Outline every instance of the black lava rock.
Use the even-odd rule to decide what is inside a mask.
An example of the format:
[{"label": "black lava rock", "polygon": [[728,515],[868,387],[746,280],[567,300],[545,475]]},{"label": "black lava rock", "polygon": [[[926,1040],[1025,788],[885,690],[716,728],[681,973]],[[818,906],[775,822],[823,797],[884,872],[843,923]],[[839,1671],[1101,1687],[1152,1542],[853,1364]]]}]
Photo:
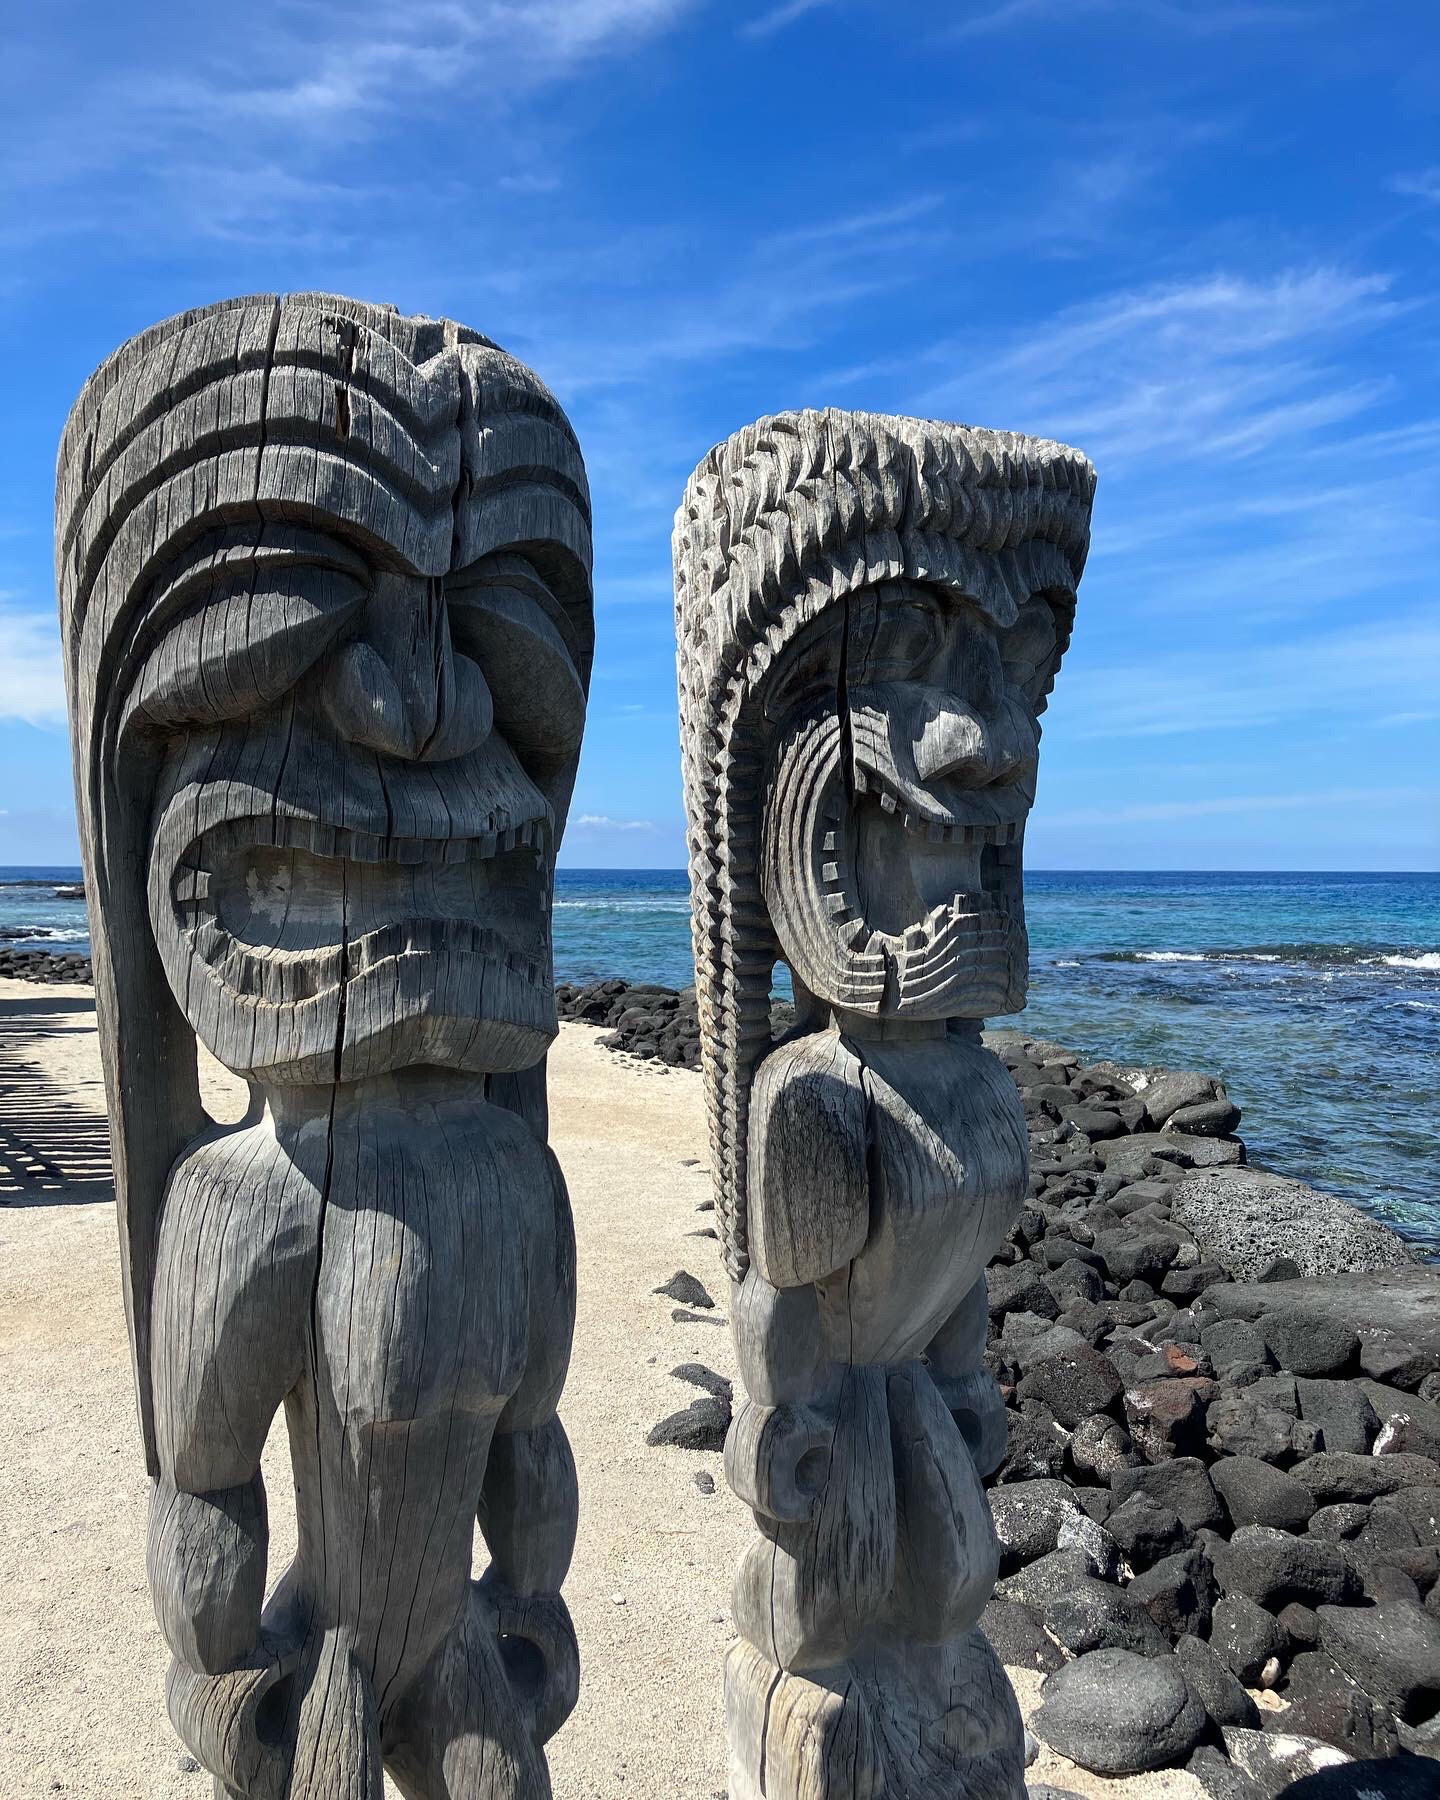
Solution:
[{"label": "black lava rock", "polygon": [[687,1362],[677,1366],[670,1372],[673,1377],[702,1388],[713,1397],[722,1400],[729,1406],[733,1398],[732,1385],[728,1379],[698,1362]]},{"label": "black lava rock", "polygon": [[1235,1527],[1260,1523],[1293,1532],[1304,1532],[1317,1507],[1312,1489],[1288,1474],[1252,1457],[1228,1457],[1215,1462],[1210,1471],[1212,1482],[1220,1495]]},{"label": "black lava rock", "polygon": [[693,1451],[722,1451],[732,1411],[728,1402],[708,1397],[692,1402],[690,1406],[666,1417],[654,1426],[647,1435],[646,1444],[652,1446],[670,1445]]},{"label": "black lava rock", "polygon": [[1175,1652],[1187,1681],[1212,1721],[1219,1726],[1229,1725],[1254,1729],[1260,1726],[1260,1715],[1255,1703],[1215,1647],[1190,1634],[1183,1634],[1176,1641]]},{"label": "black lava rock", "polygon": [[1045,1631],[1038,1613],[1022,1603],[995,1597],[987,1604],[979,1621],[980,1627],[1002,1663],[1008,1668],[1026,1668],[1048,1673],[1062,1666],[1066,1660],[1064,1654]]},{"label": "black lava rock", "polygon": [[1065,1468],[1066,1442],[1054,1427],[1040,1418],[1011,1410],[1007,1414],[1007,1440],[1005,1454],[992,1479],[1001,1484],[1027,1481],[1059,1475]]},{"label": "black lava rock", "polygon": [[996,1593],[1001,1598],[1017,1601],[1042,1611],[1055,1599],[1077,1583],[1092,1576],[1097,1568],[1093,1558],[1080,1548],[1070,1547],[1052,1552],[997,1583]]},{"label": "black lava rock", "polygon": [[1321,1430],[1325,1451],[1364,1454],[1369,1452],[1380,1429],[1380,1421],[1365,1391],[1353,1381],[1301,1378],[1296,1381],[1297,1400],[1301,1418]]},{"label": "black lava rock", "polygon": [[1290,1646],[1287,1634],[1274,1618],[1252,1600],[1240,1595],[1222,1594],[1214,1605],[1208,1641],[1243,1685],[1248,1688],[1256,1687],[1267,1664],[1282,1657]]},{"label": "black lava rock", "polygon": [[1347,1502],[1365,1504],[1403,1488],[1440,1485],[1440,1464],[1423,1457],[1405,1455],[1368,1456],[1342,1452],[1321,1452],[1298,1463],[1292,1472],[1313,1491],[1320,1506]]},{"label": "black lava rock", "polygon": [[1219,1528],[1225,1521],[1224,1507],[1203,1463],[1195,1458],[1176,1458],[1156,1466],[1118,1469],[1110,1483],[1117,1502],[1123,1502],[1135,1493],[1141,1493],[1174,1511],[1190,1532],[1205,1528]]},{"label": "black lava rock", "polygon": [[1288,1670],[1284,1690],[1288,1706],[1284,1714],[1271,1716],[1276,1728],[1317,1738],[1361,1760],[1392,1756],[1399,1747],[1397,1722],[1386,1705],[1373,1699],[1323,1651],[1307,1651],[1295,1657]]},{"label": "black lava rock", "polygon": [[1244,1595],[1268,1610],[1277,1611],[1292,1600],[1313,1607],[1346,1603],[1359,1598],[1359,1584],[1350,1562],[1338,1546],[1262,1525],[1246,1525],[1235,1531],[1228,1545],[1217,1543],[1212,1551],[1216,1575],[1226,1593]]},{"label": "black lava rock", "polygon": [[1082,1342],[1070,1350],[1048,1357],[1032,1366],[1018,1388],[1018,1398],[1037,1398],[1045,1402],[1062,1425],[1072,1427],[1093,1414],[1104,1412],[1118,1400],[1123,1390],[1123,1383],[1114,1365],[1104,1355]]},{"label": "black lava rock", "polygon": [[1177,1513],[1140,1491],[1107,1514],[1106,1527],[1134,1570],[1147,1569],[1159,1560],[1180,1550],[1188,1542],[1189,1533]]},{"label": "black lava rock", "polygon": [[1172,1642],[1186,1634],[1209,1636],[1216,1588],[1211,1561],[1202,1548],[1194,1544],[1185,1551],[1166,1557],[1133,1579],[1126,1592],[1141,1604]]},{"label": "black lava rock", "polygon": [[1127,1591],[1091,1578],[1072,1583],[1046,1603],[1042,1613],[1048,1630],[1067,1649],[1077,1655],[1100,1649],[1124,1649],[1146,1656],[1169,1655],[1169,1643],[1147,1611]]},{"label": "black lava rock", "polygon": [[1367,1608],[1320,1607],[1321,1647],[1363,1689],[1409,1725],[1422,1724],[1440,1714],[1440,1621],[1409,1602],[1392,1600]]},{"label": "black lava rock", "polygon": [[1093,1415],[1076,1426],[1071,1436],[1069,1451],[1071,1462],[1081,1477],[1109,1483],[1120,1469],[1141,1466],[1143,1461],[1125,1427],[1107,1415]]},{"label": "black lava rock", "polygon": [[1037,1736],[1080,1766],[1102,1774],[1121,1775],[1168,1766],[1187,1759],[1205,1729],[1205,1710],[1190,1690],[1180,1666],[1173,1657],[1148,1657],[1124,1650],[1102,1649],[1081,1657],[1045,1680],[1041,1704],[1030,1721]]},{"label": "black lava rock", "polygon": [[652,1291],[657,1294],[671,1299],[685,1306],[709,1309],[714,1307],[715,1302],[702,1283],[694,1276],[683,1270],[677,1270],[669,1281]]},{"label": "black lava rock", "polygon": [[1280,1307],[1265,1314],[1259,1322],[1260,1333],[1268,1350],[1280,1367],[1298,1376],[1327,1376],[1341,1371],[1358,1357],[1359,1341],[1356,1332],[1340,1320],[1290,1307]]}]

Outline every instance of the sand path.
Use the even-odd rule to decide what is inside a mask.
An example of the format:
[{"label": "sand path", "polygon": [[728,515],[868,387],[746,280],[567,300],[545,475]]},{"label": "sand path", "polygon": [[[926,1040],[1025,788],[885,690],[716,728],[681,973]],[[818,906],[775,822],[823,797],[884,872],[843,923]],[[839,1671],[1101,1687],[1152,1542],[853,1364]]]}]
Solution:
[{"label": "sand path", "polygon": [[[0,1358],[8,1404],[0,1413],[0,1588],[8,1618],[0,1639],[0,1792],[9,1800],[64,1793],[90,1800],[209,1800],[207,1778],[189,1768],[163,1712],[165,1650],[148,1603],[143,1554],[147,1493],[134,1421],[91,990],[0,980]],[[698,1394],[668,1371],[690,1359],[733,1377],[728,1331],[711,1322],[679,1324],[653,1289],[684,1266],[724,1299],[715,1246],[697,1209],[709,1196],[703,1104],[697,1075],[626,1062],[600,1049],[587,1027],[565,1025],[551,1059],[552,1141],[570,1185],[579,1249],[579,1299],[573,1363],[561,1410],[581,1475],[581,1527],[566,1592],[580,1641],[583,1674],[580,1706],[548,1752],[557,1800],[721,1800],[726,1786],[719,1666],[729,1634],[729,1573],[753,1526],[725,1489],[719,1457],[644,1446],[648,1427]],[[1046,1752],[1028,1775],[1094,1797],[1200,1800],[1200,1785],[1183,1773],[1105,1782]],[[273,1434],[264,1461],[272,1521],[272,1570],[284,1567],[294,1547],[283,1429]],[[208,1107],[219,1118],[239,1117],[243,1088],[207,1058],[201,1074]],[[1027,1712],[1039,1678],[1015,1676]],[[700,1469],[715,1477],[716,1492],[702,1496],[693,1480]]]}]

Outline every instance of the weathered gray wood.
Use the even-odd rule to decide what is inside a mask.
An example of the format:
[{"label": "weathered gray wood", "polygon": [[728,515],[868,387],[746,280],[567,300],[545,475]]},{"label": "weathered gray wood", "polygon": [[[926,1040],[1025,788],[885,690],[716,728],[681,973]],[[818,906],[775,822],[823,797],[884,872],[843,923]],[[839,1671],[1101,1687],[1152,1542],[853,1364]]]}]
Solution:
[{"label": "weathered gray wood", "polygon": [[[737,1570],[726,1692],[732,1800],[1016,1800],[1023,1791],[1022,1729],[1013,1694],[976,1624],[998,1572],[998,1548],[980,1480],[1004,1454],[1004,1411],[982,1361],[986,1340],[984,1269],[1026,1191],[1026,1130],[1011,1080],[979,1041],[979,1019],[1025,1004],[1022,838],[1034,792],[1040,714],[1067,642],[1088,539],[1094,472],[1082,455],[1048,442],[923,421],[829,412],[778,415],[734,435],[695,470],[675,524],[677,634],[698,1001],[721,1243],[733,1281],[732,1321],[744,1390],[725,1449],[729,1482],[754,1511],[759,1535]],[[783,956],[795,977],[797,1029],[772,1045],[768,1020],[772,965]]]},{"label": "weathered gray wood", "polygon": [[[568,1362],[574,1311],[574,1242],[563,1179],[545,1144],[544,1055],[556,1029],[549,930],[554,861],[578,758],[592,651],[589,505],[579,448],[558,406],[532,373],[473,331],[331,296],[237,300],[168,321],[123,346],[85,386],[63,434],[57,485],[57,568],[139,1413],[153,1492],[147,1561],[158,1618],[174,1657],[167,1697],[176,1728],[224,1795],[256,1800],[379,1800],[387,1767],[409,1800],[540,1800],[550,1792],[542,1748],[576,1702],[579,1657],[561,1591],[575,1537],[576,1472],[555,1410]],[[287,1414],[299,1526],[299,1553],[267,1598],[268,1534],[260,1452],[279,1408]],[[199,1106],[195,1038],[251,1083],[256,1103],[238,1126],[213,1126]],[[469,1578],[477,1520],[492,1560],[481,1582]]]}]

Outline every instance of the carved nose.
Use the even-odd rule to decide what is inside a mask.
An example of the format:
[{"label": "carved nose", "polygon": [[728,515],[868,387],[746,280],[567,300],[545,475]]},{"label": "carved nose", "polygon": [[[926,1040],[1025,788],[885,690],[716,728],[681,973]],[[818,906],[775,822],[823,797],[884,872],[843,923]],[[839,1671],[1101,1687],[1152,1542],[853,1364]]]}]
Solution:
[{"label": "carved nose", "polygon": [[362,635],[346,644],[327,666],[322,693],[326,711],[338,731],[348,741],[400,759],[440,761],[456,757],[480,745],[493,729],[493,702],[480,666],[454,650],[445,602],[439,583],[395,576],[381,576],[371,599]]},{"label": "carved nose", "polygon": [[992,717],[949,696],[931,706],[914,737],[914,762],[922,783],[946,777],[965,786],[976,787],[1010,778],[1024,761],[1028,750],[1005,707]]}]

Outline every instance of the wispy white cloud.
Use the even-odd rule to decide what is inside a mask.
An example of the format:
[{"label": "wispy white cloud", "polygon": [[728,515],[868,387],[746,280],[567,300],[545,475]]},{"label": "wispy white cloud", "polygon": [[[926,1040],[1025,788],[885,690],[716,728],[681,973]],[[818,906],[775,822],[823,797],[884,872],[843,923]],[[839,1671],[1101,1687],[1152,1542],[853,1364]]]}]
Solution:
[{"label": "wispy white cloud", "polygon": [[738,32],[741,37],[755,39],[768,37],[812,13],[835,5],[839,0],[786,0],[786,2],[743,24]]},{"label": "wispy white cloud", "polygon": [[638,832],[645,833],[658,831],[658,827],[653,821],[642,819],[619,819],[607,815],[586,813],[569,820],[569,829],[616,831],[630,833]]},{"label": "wispy white cloud", "polygon": [[1223,794],[1197,798],[1074,810],[1046,814],[1046,828],[1099,827],[1238,815],[1260,815],[1276,812],[1295,812],[1422,803],[1433,797],[1427,789],[1388,785],[1337,788],[1278,794]]},{"label": "wispy white cloud", "polygon": [[1430,204],[1440,205],[1440,164],[1421,171],[1396,176],[1390,183],[1391,190],[1405,197],[1418,199]]},{"label": "wispy white cloud", "polygon": [[1329,743],[1363,737],[1397,712],[1422,711],[1440,688],[1440,610],[1431,605],[1420,611],[1325,632],[1309,630],[1290,639],[1248,643],[1223,620],[1208,640],[1126,661],[1067,669],[1056,704],[1074,741],[1197,734],[1215,743],[1237,731],[1286,725],[1309,735],[1323,730]]},{"label": "wispy white cloud", "polygon": [[127,91],[157,117],[167,116],[207,135],[227,134],[239,124],[328,140],[365,132],[398,107],[413,108],[420,94],[462,90],[484,69],[487,108],[502,108],[520,92],[568,74],[593,57],[634,47],[693,8],[697,0],[413,0],[399,8],[385,0],[361,0],[340,12],[320,0],[294,8],[298,29],[267,34],[272,55],[251,81],[237,80],[229,61],[223,71],[131,79]]},{"label": "wispy white cloud", "polygon": [[[555,172],[537,163],[536,128],[516,125],[526,104],[551,85],[592,71],[599,60],[633,53],[696,10],[705,0],[411,0],[404,6],[365,0],[338,9],[331,0],[292,0],[286,6],[258,9],[239,55],[233,36],[207,33],[205,13],[169,50],[132,66],[102,59],[63,83],[69,103],[33,120],[22,150],[0,155],[0,179],[15,205],[0,241],[12,248],[66,232],[183,231],[295,248],[335,248],[374,234],[377,214],[399,217],[448,188],[464,192],[465,171],[439,168],[427,175],[424,193],[406,196],[366,159],[337,160],[393,131],[424,129],[429,116],[473,90],[472,136],[475,166],[497,190],[512,193],[548,192]],[[47,207],[34,205],[39,190],[53,198]]]},{"label": "wispy white cloud", "polygon": [[53,726],[65,723],[66,707],[58,629],[52,617],[13,607],[10,597],[0,593],[0,720],[18,721],[38,726]]},{"label": "wispy white cloud", "polygon": [[[1247,458],[1278,444],[1302,440],[1369,409],[1386,391],[1386,380],[1339,372],[1326,358],[1333,349],[1393,322],[1409,305],[1391,297],[1391,280],[1385,275],[1318,267],[1264,278],[1226,273],[1120,293],[1064,312],[1027,330],[1025,337],[987,362],[985,386],[1007,395],[1011,414],[1030,428],[1079,443],[1109,469],[1143,458]],[[975,375],[935,385],[920,398],[924,409],[945,409],[976,389]],[[955,342],[936,352],[970,363],[975,350]]]},{"label": "wispy white cloud", "polygon": [[1316,11],[1288,5],[1251,3],[1247,0],[1214,0],[1198,5],[1189,0],[999,0],[998,4],[976,6],[951,30],[954,37],[976,37],[1053,19],[1061,23],[1107,17],[1139,20],[1194,36],[1213,36],[1236,30],[1315,23]]}]

